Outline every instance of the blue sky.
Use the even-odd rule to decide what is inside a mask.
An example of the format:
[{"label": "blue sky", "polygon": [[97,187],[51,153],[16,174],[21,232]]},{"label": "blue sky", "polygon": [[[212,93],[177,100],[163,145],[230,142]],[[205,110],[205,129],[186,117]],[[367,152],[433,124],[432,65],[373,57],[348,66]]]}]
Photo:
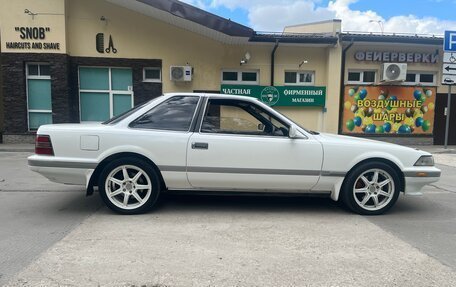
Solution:
[{"label": "blue sky", "polygon": [[401,32],[431,34],[443,34],[443,30],[456,29],[456,0],[329,0],[210,0],[182,0],[186,2],[221,16],[251,27],[260,31],[281,31],[284,26],[302,23],[338,18],[343,20],[343,29],[347,31],[362,31],[379,32],[381,28],[377,23],[373,23],[369,20],[382,21],[384,32]]}]

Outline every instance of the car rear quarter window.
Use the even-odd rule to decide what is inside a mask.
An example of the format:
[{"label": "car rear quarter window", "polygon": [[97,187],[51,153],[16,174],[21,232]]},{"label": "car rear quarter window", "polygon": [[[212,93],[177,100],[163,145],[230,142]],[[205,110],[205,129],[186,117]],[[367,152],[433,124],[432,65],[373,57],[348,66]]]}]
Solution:
[{"label": "car rear quarter window", "polygon": [[199,99],[199,97],[191,96],[175,96],[158,105],[134,121],[129,126],[132,128],[178,131],[188,131],[192,122]]}]

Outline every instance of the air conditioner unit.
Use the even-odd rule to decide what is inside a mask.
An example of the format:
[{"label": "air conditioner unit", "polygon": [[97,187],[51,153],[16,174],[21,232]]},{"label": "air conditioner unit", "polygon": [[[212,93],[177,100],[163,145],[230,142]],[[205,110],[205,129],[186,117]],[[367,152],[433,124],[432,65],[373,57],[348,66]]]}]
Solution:
[{"label": "air conditioner unit", "polygon": [[406,80],[407,68],[407,64],[405,63],[384,63],[382,67],[381,81],[384,82],[391,82],[402,81]]},{"label": "air conditioner unit", "polygon": [[190,66],[171,66],[170,69],[170,79],[173,81],[182,81],[187,82],[192,81],[192,67]]}]

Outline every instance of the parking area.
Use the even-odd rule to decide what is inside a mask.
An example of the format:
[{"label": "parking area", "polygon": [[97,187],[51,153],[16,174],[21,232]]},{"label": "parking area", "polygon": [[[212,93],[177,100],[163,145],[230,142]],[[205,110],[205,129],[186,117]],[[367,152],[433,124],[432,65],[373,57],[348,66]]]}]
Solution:
[{"label": "parking area", "polygon": [[442,170],[442,180],[435,185],[427,187],[423,197],[401,197],[393,210],[386,215],[374,217],[364,217],[350,213],[329,199],[302,197],[241,197],[170,195],[163,198],[155,212],[138,216],[118,216],[105,208],[97,195],[86,198],[82,188],[54,184],[27,170],[25,159],[28,153],[0,152],[0,207],[2,214],[0,225],[0,283],[9,286],[428,286],[456,286],[456,171],[454,154],[438,155],[435,159],[448,165],[438,165]]}]

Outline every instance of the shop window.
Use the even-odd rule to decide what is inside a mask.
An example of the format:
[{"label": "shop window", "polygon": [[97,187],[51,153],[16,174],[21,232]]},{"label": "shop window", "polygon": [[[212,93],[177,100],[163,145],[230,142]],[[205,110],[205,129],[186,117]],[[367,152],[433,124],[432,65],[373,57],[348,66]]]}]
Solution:
[{"label": "shop window", "polygon": [[405,85],[434,85],[436,84],[435,79],[435,74],[427,72],[408,72],[406,76],[406,80],[404,82]]},{"label": "shop window", "polygon": [[376,77],[376,71],[348,71],[348,74],[347,83],[352,84],[366,84],[375,83]]},{"label": "shop window", "polygon": [[155,67],[153,68],[144,68],[143,71],[143,81],[146,82],[160,82],[162,81],[161,76],[161,68]]},{"label": "shop window", "polygon": [[123,113],[133,107],[132,74],[132,70],[128,68],[91,67],[90,67],[79,67],[79,74],[80,102],[80,121],[104,121],[112,117]]},{"label": "shop window", "polygon": [[258,84],[258,76],[259,72],[257,71],[222,71],[222,84]]},{"label": "shop window", "polygon": [[52,108],[51,85],[50,68],[49,64],[41,63],[28,63],[26,67],[27,95],[28,123],[29,130],[33,131],[38,129],[42,125],[52,123]]},{"label": "shop window", "polygon": [[291,71],[285,71],[285,84],[288,85],[314,85],[314,72],[312,71],[305,71],[301,72]]},{"label": "shop window", "polygon": [[189,131],[192,119],[193,119],[199,99],[199,97],[189,96],[176,96],[160,104],[130,124],[131,128],[153,129],[164,130],[181,131],[185,132]]}]

